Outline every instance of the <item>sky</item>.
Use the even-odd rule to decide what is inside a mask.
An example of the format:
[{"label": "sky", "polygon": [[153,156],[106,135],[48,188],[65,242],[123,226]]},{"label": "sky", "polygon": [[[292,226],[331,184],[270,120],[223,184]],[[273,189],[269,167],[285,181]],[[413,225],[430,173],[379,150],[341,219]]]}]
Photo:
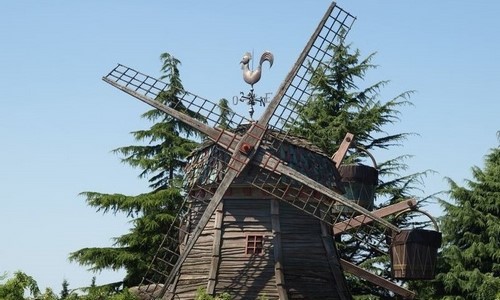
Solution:
[{"label": "sky", "polygon": [[[330,1],[244,1],[224,0],[202,1],[105,1],[19,0],[0,3],[0,163],[0,274],[20,270],[34,277],[42,289],[50,287],[59,292],[63,279],[69,280],[70,289],[88,285],[95,275],[98,285],[123,279],[123,271],[92,273],[85,267],[68,261],[69,253],[87,247],[107,247],[113,244],[112,238],[126,233],[131,226],[125,216],[104,215],[87,205],[79,193],[89,191],[134,195],[148,191],[147,182],[137,177],[140,171],[122,163],[110,150],[135,143],[129,132],[152,126],[140,117],[149,107],[103,82],[101,78],[119,63],[156,77],[160,76],[160,54],[167,51],[181,61],[181,77],[186,90],[214,101],[223,98],[231,99],[250,88],[242,80],[239,62],[246,51],[259,55],[268,49],[276,57],[271,70],[265,66],[261,81],[254,87],[257,94],[274,93],[293,64],[329,5]],[[446,176],[461,184],[472,178],[471,166],[483,167],[484,155],[499,144],[496,134],[500,127],[500,44],[498,40],[500,25],[500,3],[496,1],[461,1],[339,0],[337,4],[358,18],[346,40],[364,56],[377,52],[372,62],[379,66],[365,75],[366,86],[381,80],[391,80],[381,92],[381,100],[389,100],[405,91],[415,91],[410,100],[414,105],[401,108],[400,122],[388,127],[386,131],[415,133],[401,146],[386,152],[373,153],[378,161],[409,153],[407,174],[431,169],[435,172],[424,178],[422,196],[448,189]],[[439,206],[432,202],[427,209],[435,215],[443,214]],[[240,104],[231,108],[245,115],[247,108]]]}]

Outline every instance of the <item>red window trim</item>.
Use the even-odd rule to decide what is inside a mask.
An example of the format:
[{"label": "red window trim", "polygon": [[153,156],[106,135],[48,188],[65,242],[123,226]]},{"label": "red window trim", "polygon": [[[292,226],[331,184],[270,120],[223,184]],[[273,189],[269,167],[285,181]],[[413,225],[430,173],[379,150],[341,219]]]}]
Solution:
[{"label": "red window trim", "polygon": [[247,234],[245,239],[246,243],[245,248],[245,254],[250,255],[262,255],[264,252],[264,244],[265,236],[262,234]]}]

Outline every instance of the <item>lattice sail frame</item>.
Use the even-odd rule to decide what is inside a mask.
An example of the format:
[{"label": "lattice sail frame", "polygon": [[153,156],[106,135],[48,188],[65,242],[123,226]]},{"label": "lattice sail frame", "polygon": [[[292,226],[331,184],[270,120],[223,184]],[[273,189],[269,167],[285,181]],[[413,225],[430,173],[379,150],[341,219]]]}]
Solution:
[{"label": "lattice sail frame", "polygon": [[[355,228],[356,232],[351,234],[370,247],[377,247],[386,253],[387,245],[383,245],[383,241],[371,241],[369,236],[377,232],[382,232],[378,236],[387,235],[386,231],[399,229],[391,224],[350,201],[337,192],[314,181],[290,167],[276,156],[283,142],[289,137],[288,132],[297,118],[297,107],[305,104],[312,97],[311,82],[312,72],[332,60],[331,47],[335,40],[344,38],[356,18],[332,3],[330,7],[277,93],[258,122],[254,122],[236,113],[226,111],[215,103],[184,90],[177,91],[177,102],[163,104],[157,100],[165,90],[169,88],[168,84],[123,65],[119,65],[103,78],[104,81],[148,104],[182,121],[203,133],[219,147],[220,155],[215,157],[218,167],[212,175],[216,179],[209,185],[198,181],[187,188],[185,200],[155,257],[141,285],[140,289],[152,297],[162,297],[175,280],[181,265],[219,204],[225,191],[233,181],[250,162],[260,168],[255,177],[249,181],[252,185],[276,197],[331,225],[344,224],[344,229]],[[274,142],[264,150],[259,144],[268,131],[281,133],[274,137]],[[238,128],[244,124],[250,124],[250,128],[242,135],[222,128]],[[179,107],[200,116],[202,120],[195,119],[179,111]],[[251,148],[247,154],[243,149],[245,144]],[[357,226],[360,222],[364,224],[363,229]],[[347,213],[341,208],[349,208]],[[365,225],[372,222],[376,225]]]},{"label": "lattice sail frame", "polygon": [[269,128],[284,131],[293,126],[297,119],[297,108],[304,105],[311,98],[312,94],[311,83],[312,73],[317,70],[326,65],[333,59],[331,46],[338,40],[344,39],[350,30],[356,18],[333,3],[329,8],[298,59],[285,80],[280,87],[275,97],[280,99],[279,104],[275,110],[268,124]]},{"label": "lattice sail frame", "polygon": [[[176,103],[169,103],[167,107],[178,111],[180,107],[202,117],[204,124],[210,127],[222,127],[235,128],[244,123],[249,123],[252,121],[234,112],[220,106],[204,98],[184,90],[179,90],[176,91],[176,96],[179,101]],[[118,64],[107,76],[102,79],[107,82],[120,89],[126,89],[128,93],[132,92],[146,99],[155,100],[159,98],[164,91],[170,88],[169,84],[121,64]],[[222,115],[226,115],[227,119],[223,119]],[[158,101],[156,104],[161,105]]]}]

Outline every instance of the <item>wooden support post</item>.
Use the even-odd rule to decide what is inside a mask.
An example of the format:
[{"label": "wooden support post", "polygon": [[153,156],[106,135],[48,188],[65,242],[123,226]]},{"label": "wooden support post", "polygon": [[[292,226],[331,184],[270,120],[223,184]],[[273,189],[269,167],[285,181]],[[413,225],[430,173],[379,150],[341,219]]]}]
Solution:
[{"label": "wooden support post", "polygon": [[327,223],[321,221],[321,228],[323,245],[326,253],[330,270],[333,275],[340,299],[344,300],[348,300],[347,296],[351,295],[350,294],[344,275],[342,271],[340,262],[340,258],[334,244],[333,238],[331,234],[331,230]]},{"label": "wooden support post", "polygon": [[275,274],[275,278],[277,289],[279,296],[279,300],[288,300],[288,295],[285,286],[284,272],[283,268],[282,249],[281,234],[280,223],[279,200],[273,199],[271,202],[271,215],[273,238],[274,257],[275,263],[275,268],[274,266]]},{"label": "wooden support post", "polygon": [[344,270],[349,273],[359,277],[377,285],[385,288],[407,299],[415,299],[416,293],[412,291],[406,289],[386,279],[374,274],[355,265],[345,260],[341,259],[341,264]]},{"label": "wooden support post", "polygon": [[[366,215],[360,215],[353,218],[337,223],[333,225],[334,235],[336,235],[357,227],[370,223],[375,220]],[[404,201],[391,205],[382,208],[371,212],[371,213],[377,217],[382,218],[390,215],[395,214],[413,207],[416,206],[416,199],[410,199],[405,201]]]}]

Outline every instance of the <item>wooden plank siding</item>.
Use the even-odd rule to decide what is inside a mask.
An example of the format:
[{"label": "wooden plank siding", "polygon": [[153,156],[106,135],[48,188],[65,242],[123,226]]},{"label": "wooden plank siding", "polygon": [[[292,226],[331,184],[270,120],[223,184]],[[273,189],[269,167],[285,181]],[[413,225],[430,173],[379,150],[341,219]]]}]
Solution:
[{"label": "wooden plank siding", "polygon": [[[222,204],[209,222],[192,251],[188,256],[180,271],[180,275],[176,284],[174,299],[193,299],[197,289],[201,287],[214,294],[227,292],[235,299],[257,299],[263,295],[268,299],[350,299],[350,296],[341,296],[342,293],[347,294],[345,282],[339,283],[343,276],[331,235],[331,229],[327,232],[319,220],[284,202],[270,199],[253,199],[249,197],[223,199]],[[264,236],[262,253],[246,254],[247,235],[256,236]],[[236,190],[235,194],[242,194]]]},{"label": "wooden plank siding", "polygon": [[339,291],[334,275],[331,270],[327,252],[324,246],[324,239],[320,221],[285,203],[281,203],[280,213],[283,261],[285,272],[285,280],[288,292],[289,299],[345,299]]},{"label": "wooden plank siding", "polygon": [[208,281],[212,258],[212,254],[214,241],[214,231],[215,213],[210,220],[193,248],[187,257],[185,262],[182,266],[179,276],[177,280],[173,299],[195,299],[196,292],[199,287],[206,288]]},{"label": "wooden plank siding", "polygon": [[[217,288],[216,289],[218,293],[227,291],[236,299],[256,299],[260,296],[264,295],[269,299],[278,299],[274,274],[274,256],[272,244],[272,229],[270,207],[270,201],[266,200],[246,199],[236,199],[234,200],[226,200],[224,205],[223,238],[221,248],[221,261],[219,269]],[[246,239],[248,235],[260,235],[264,236],[263,252],[259,254],[246,254]]]}]

